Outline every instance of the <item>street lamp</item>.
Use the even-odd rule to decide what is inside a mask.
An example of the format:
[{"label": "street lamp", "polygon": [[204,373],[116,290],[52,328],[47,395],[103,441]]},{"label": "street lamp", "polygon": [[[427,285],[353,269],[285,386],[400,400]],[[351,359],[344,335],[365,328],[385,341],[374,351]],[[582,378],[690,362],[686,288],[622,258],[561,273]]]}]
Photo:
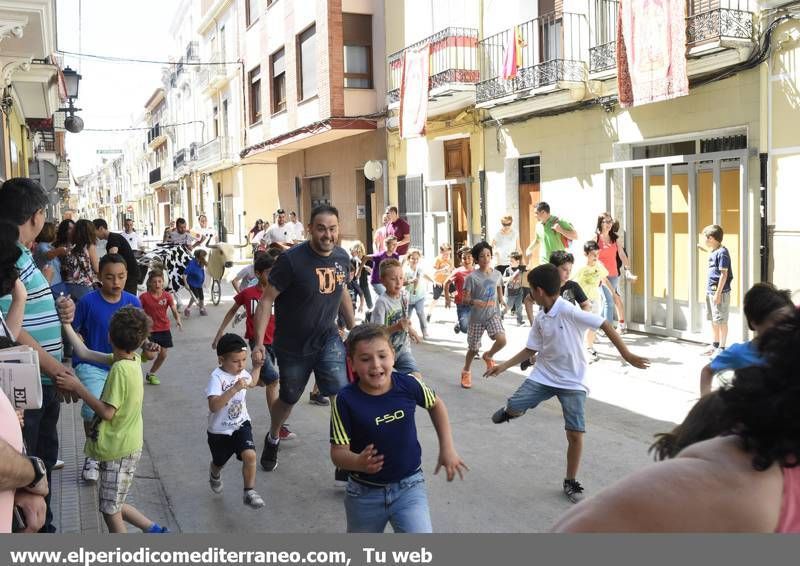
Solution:
[{"label": "street lamp", "polygon": [[79,88],[79,84],[82,77],[78,72],[67,66],[62,72],[64,80],[68,102],[68,107],[59,109],[67,114],[64,124],[65,129],[72,133],[79,133],[84,127],[84,121],[74,113],[82,109],[74,107],[74,101],[78,96]]}]

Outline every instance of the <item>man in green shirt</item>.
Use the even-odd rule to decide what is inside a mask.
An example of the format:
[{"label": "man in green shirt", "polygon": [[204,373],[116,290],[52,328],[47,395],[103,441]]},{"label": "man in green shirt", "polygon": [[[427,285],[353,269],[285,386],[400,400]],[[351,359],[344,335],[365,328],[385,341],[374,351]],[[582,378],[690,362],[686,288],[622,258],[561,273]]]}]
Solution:
[{"label": "man in green shirt", "polygon": [[530,266],[548,263],[552,252],[566,249],[563,239],[576,240],[578,236],[572,224],[551,214],[549,204],[545,202],[539,202],[536,206],[536,216],[538,223],[536,227],[536,237],[525,252]]}]

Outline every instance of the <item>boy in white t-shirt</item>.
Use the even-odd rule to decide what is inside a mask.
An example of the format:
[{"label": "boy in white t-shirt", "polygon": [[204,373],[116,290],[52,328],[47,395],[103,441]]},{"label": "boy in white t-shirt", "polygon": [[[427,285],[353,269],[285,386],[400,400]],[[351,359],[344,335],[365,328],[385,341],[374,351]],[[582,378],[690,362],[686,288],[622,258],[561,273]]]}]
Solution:
[{"label": "boy in white t-shirt", "polygon": [[568,443],[566,477],[563,483],[563,491],[570,501],[577,502],[583,497],[583,488],[576,478],[582,451],[585,428],[584,407],[588,389],[584,383],[587,363],[582,346],[584,332],[588,329],[602,329],[626,361],[636,368],[644,369],[649,366],[649,361],[631,353],[613,327],[602,317],[585,311],[559,297],[561,283],[558,268],[551,264],[537,266],[528,275],[532,297],[541,308],[535,317],[526,346],[513,358],[486,371],[485,377],[497,375],[536,354],[537,358],[531,373],[503,407],[493,414],[492,421],[497,424],[516,418],[553,396],[557,396],[562,407]]},{"label": "boy in white t-shirt", "polygon": [[221,493],[223,488],[221,470],[234,453],[243,463],[244,503],[253,508],[264,507],[264,501],[254,488],[256,476],[256,451],[252,436],[252,430],[246,406],[246,389],[252,386],[251,376],[245,369],[248,353],[247,345],[243,338],[235,334],[227,333],[219,339],[216,349],[220,366],[212,372],[206,391],[210,413],[208,419],[208,442],[212,457],[210,466],[209,479],[211,490],[215,493]]}]

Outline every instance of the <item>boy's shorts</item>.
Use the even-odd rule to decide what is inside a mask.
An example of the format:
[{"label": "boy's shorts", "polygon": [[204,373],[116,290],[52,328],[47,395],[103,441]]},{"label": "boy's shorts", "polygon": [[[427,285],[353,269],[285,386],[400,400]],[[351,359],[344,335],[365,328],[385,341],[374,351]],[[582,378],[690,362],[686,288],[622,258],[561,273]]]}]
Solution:
[{"label": "boy's shorts", "polygon": [[170,329],[165,331],[151,332],[150,337],[150,341],[157,344],[163,348],[173,348],[173,339]]},{"label": "boy's shorts", "polygon": [[730,292],[722,292],[720,304],[714,304],[714,294],[706,294],[706,308],[707,320],[711,321],[715,324],[722,324],[727,323],[729,315],[730,297]]},{"label": "boy's shorts", "polygon": [[485,321],[476,323],[469,322],[467,342],[469,350],[476,351],[480,351],[481,339],[484,331],[486,331],[490,338],[494,340],[497,335],[504,333],[504,328],[500,316],[496,314]]},{"label": "boy's shorts", "polygon": [[411,350],[409,347],[404,347],[396,352],[394,366],[395,371],[406,374],[410,374],[413,372],[420,372],[419,368]]},{"label": "boy's shorts", "polygon": [[240,427],[230,435],[207,432],[208,442],[212,457],[212,461],[215,466],[219,468],[223,467],[234,453],[238,460],[242,460],[242,453],[246,450],[256,450],[252,435],[251,422],[246,420]]},{"label": "boy's shorts", "polygon": [[[259,379],[259,383],[265,385],[271,384],[279,379],[279,373],[276,363],[276,359],[274,351],[271,345],[265,344],[265,353],[264,362],[260,370]],[[255,346],[255,340],[248,340],[251,352]]]},{"label": "boy's shorts", "polygon": [[138,462],[141,456],[141,449],[132,454],[116,460],[99,462],[100,479],[99,506],[100,512],[107,515],[112,515],[120,512],[129,492]]},{"label": "boy's shorts", "polygon": [[530,379],[525,379],[507,403],[507,410],[516,414],[521,414],[556,395],[562,408],[565,424],[566,431],[585,432],[585,418],[584,411],[586,396],[586,392],[582,390],[577,390],[557,388],[542,384]]},{"label": "boy's shorts", "polygon": [[[80,363],[74,368],[76,375],[81,382],[95,398],[100,399],[108,376],[108,370],[86,363]],[[95,414],[88,404],[84,401],[81,410],[81,415],[84,421],[90,421],[94,418]]]},{"label": "boy's shorts", "polygon": [[202,286],[198,287],[195,287],[191,286],[189,287],[190,291],[197,301],[204,301],[204,293],[203,288]]}]

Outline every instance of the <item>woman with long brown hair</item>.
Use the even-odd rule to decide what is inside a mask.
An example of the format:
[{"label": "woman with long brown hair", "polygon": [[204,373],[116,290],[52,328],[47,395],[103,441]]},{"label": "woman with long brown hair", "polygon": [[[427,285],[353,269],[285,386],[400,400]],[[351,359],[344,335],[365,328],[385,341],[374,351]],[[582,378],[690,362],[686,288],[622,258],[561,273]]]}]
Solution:
[{"label": "woman with long brown hair", "polygon": [[96,247],[97,239],[94,225],[90,220],[81,219],[76,222],[71,239],[72,246],[69,252],[63,258],[61,262],[61,270],[62,278],[72,298],[76,302],[93,290],[94,283],[98,280],[99,266],[99,260]]},{"label": "woman with long brown hair", "polygon": [[614,308],[616,307],[619,324],[619,333],[625,333],[625,312],[620,291],[620,278],[624,273],[627,279],[635,280],[636,276],[632,275],[630,271],[630,261],[618,236],[619,225],[607,211],[598,216],[596,228],[596,240],[599,247],[598,258],[609,273],[608,280],[613,291],[602,284],[600,287],[604,297],[604,316],[609,323],[614,324]]}]

